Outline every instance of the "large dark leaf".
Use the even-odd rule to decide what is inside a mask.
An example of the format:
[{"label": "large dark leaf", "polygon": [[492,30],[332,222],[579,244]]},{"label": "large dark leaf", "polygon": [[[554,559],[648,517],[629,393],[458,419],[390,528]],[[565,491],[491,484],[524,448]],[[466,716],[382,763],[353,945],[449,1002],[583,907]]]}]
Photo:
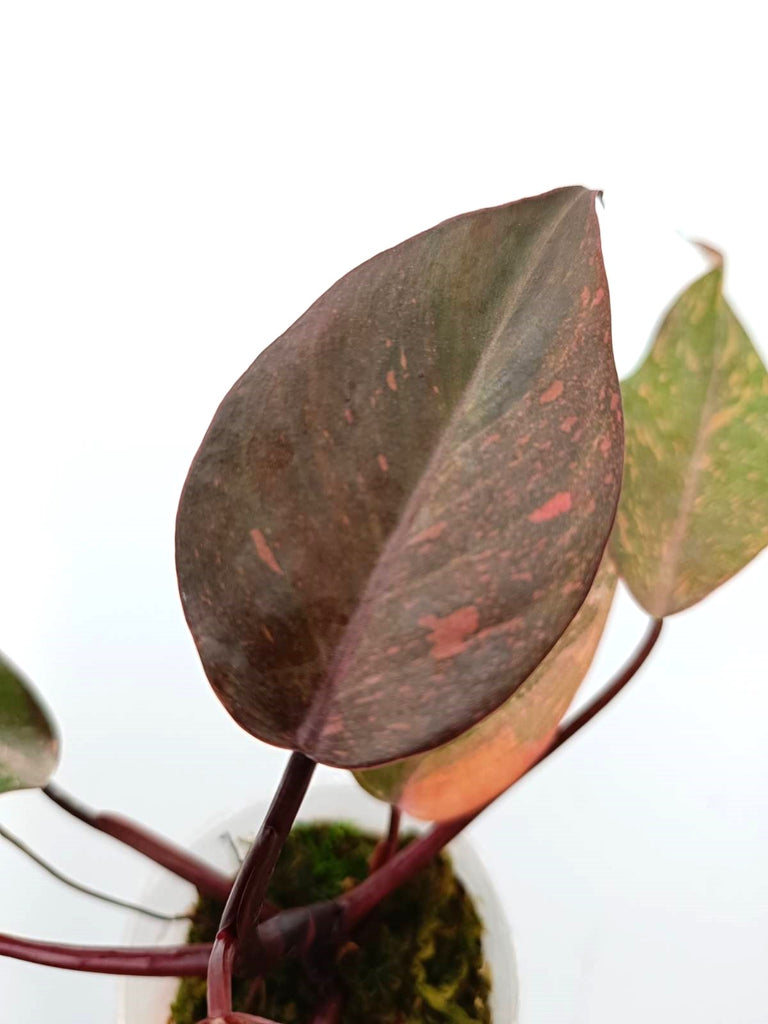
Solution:
[{"label": "large dark leaf", "polygon": [[58,742],[53,724],[28,683],[15,668],[0,655],[0,793],[14,790],[40,787],[46,784],[56,767],[58,759]]},{"label": "large dark leaf", "polygon": [[475,726],[451,742],[426,753],[403,759],[393,764],[356,773],[357,780],[368,792],[417,818],[435,821],[455,819],[480,808],[510,787],[536,762],[551,744],[566,712],[591,664],[603,632],[616,587],[617,573],[610,555],[606,553],[586,600],[554,647],[528,678],[502,706]]},{"label": "large dark leaf", "polygon": [[662,324],[651,350],[639,369],[622,386],[627,422],[626,455],[623,490],[612,545],[619,568],[636,598],[653,616],[662,617],[691,606],[739,570],[768,543],[768,374],[751,342],[723,296],[723,269],[721,264],[695,282],[679,297]]},{"label": "large dark leaf", "polygon": [[209,679],[230,713],[252,734],[333,765],[354,767],[378,764],[436,746],[466,730],[505,701],[550,650],[577,611],[592,582],[612,523],[621,475],[623,429],[611,344],[609,305],[592,192],[572,187],[446,222],[370,260],[337,283],[252,365],[221,404],[189,473],[177,521],[177,564],[185,612]]}]

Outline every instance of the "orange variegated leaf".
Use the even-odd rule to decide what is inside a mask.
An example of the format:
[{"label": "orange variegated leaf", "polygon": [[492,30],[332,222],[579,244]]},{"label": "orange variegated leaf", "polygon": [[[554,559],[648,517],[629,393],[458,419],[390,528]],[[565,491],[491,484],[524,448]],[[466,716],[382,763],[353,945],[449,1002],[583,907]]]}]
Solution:
[{"label": "orange variegated leaf", "polygon": [[606,555],[586,600],[566,631],[546,658],[505,704],[482,722],[455,740],[426,754],[406,759],[393,765],[356,773],[356,777],[363,787],[379,798],[396,805],[414,817],[436,821],[453,819],[477,809],[504,791],[526,772],[547,749],[594,657],[614,595],[617,577],[613,561]]}]

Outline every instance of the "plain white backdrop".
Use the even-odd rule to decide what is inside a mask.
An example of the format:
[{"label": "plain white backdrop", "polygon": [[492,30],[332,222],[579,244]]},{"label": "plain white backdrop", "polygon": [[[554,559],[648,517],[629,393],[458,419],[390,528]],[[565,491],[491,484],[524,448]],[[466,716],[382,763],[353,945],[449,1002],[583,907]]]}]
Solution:
[{"label": "plain white backdrop", "polygon": [[[59,781],[92,805],[127,812],[182,841],[208,820],[251,803],[273,790],[285,756],[247,737],[228,718],[207,687],[181,615],[173,568],[173,515],[185,472],[219,399],[253,358],[339,276],[374,253],[450,215],[572,183],[605,189],[603,228],[619,370],[625,375],[639,358],[666,303],[703,265],[685,237],[705,238],[726,250],[729,296],[765,357],[768,340],[764,34],[753,3],[472,3],[145,3],[6,3],[0,11],[0,644],[37,681],[56,713],[65,740]],[[633,686],[599,721],[486,813],[471,833],[508,906],[522,976],[522,1024],[761,1024],[768,1021],[768,846],[765,642],[768,564],[764,555],[701,606],[669,620],[656,656]],[[61,889],[10,848],[0,848],[0,929],[29,936],[92,943],[120,941],[126,916]],[[71,873],[129,897],[141,892],[143,859],[69,821],[36,793],[2,797],[0,819]],[[17,1024],[112,1024],[116,981],[1,961],[0,1016]],[[625,657],[643,631],[643,615],[622,594],[587,688],[598,685]]]}]

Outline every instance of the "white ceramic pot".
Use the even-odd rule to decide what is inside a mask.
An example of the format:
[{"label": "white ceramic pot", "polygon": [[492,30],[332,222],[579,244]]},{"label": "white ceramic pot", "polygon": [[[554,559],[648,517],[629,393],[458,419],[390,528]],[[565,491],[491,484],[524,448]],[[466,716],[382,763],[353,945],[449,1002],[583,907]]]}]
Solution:
[{"label": "white ceramic pot", "polygon": [[[450,844],[449,851],[455,871],[472,897],[485,925],[484,950],[492,975],[491,1004],[494,1024],[517,1024],[517,973],[509,927],[503,908],[481,861],[466,838],[460,837]],[[388,808],[353,785],[320,786],[310,788],[298,817],[299,821],[347,821],[371,832],[382,833],[386,827]],[[178,983],[176,979],[154,978],[122,978],[121,983],[118,1024],[167,1024],[170,1006]],[[257,830],[269,806],[266,801],[246,809],[209,829],[190,848],[217,867],[234,872],[237,865],[234,851],[227,835],[232,836],[241,852]],[[157,868],[143,897],[145,905],[164,910],[178,911],[188,906],[195,896],[192,886]],[[127,943],[133,945],[176,944],[185,941],[187,922],[163,922],[137,915],[127,937]],[[422,824],[408,822],[406,827],[420,829]]]}]

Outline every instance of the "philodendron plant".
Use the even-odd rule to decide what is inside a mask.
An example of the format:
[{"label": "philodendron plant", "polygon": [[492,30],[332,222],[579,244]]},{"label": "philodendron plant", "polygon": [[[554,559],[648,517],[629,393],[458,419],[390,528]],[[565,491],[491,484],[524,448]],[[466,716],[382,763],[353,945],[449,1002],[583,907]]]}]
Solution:
[{"label": "philodendron plant", "polygon": [[[234,880],[126,820],[85,809],[51,782],[57,755],[56,730],[24,678],[8,662],[0,664],[0,790],[40,787],[58,805],[171,869],[226,905],[214,943],[147,949],[77,948],[0,935],[0,953],[54,966],[111,973],[207,977],[208,1022],[261,1021],[262,1017],[232,1012],[232,977],[261,977],[286,955],[314,956],[345,943],[379,902],[416,873],[491,802],[580,728],[629,681],[654,646],[664,618],[697,603],[747,563],[768,541],[768,373],[723,295],[723,260],[709,249],[713,266],[675,301],[641,367],[619,387],[612,354],[610,308],[593,191],[572,187],[449,220],[366,262],[337,283],[255,361],[223,400],[192,464],[178,510],[176,552],[181,601],[208,680],[233,718],[253,736],[291,751],[286,771],[261,830]],[[391,805],[391,827],[367,879],[336,898],[286,912],[264,907],[267,885],[317,763],[352,770],[364,788]],[[650,616],[648,633],[619,675],[564,725],[563,721],[600,641],[619,577]],[[398,849],[401,810],[436,824]],[[320,999],[315,1022],[344,1019],[337,992]]]}]

